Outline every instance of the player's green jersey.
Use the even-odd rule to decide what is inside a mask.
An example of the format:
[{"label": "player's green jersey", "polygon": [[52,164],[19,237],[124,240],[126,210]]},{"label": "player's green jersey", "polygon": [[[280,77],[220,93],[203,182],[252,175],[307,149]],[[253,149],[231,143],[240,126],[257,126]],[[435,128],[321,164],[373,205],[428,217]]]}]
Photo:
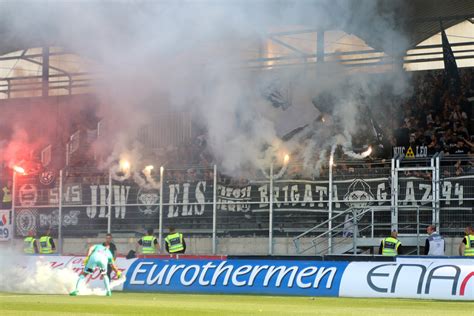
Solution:
[{"label": "player's green jersey", "polygon": [[94,257],[100,260],[101,258],[102,260],[106,259],[107,263],[110,264],[114,262],[113,256],[110,250],[106,247],[100,244],[96,244],[98,245],[94,245],[94,247],[92,251],[90,256],[91,258]]}]

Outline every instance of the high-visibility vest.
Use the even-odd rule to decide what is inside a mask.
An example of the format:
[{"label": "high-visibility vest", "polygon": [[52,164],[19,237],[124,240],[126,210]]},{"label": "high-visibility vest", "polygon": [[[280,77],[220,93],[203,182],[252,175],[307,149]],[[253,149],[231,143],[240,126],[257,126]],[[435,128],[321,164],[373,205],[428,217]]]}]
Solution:
[{"label": "high-visibility vest", "polygon": [[26,237],[24,240],[24,253],[29,254],[34,254],[35,252],[35,247],[34,247],[36,239],[33,237]]},{"label": "high-visibility vest", "polygon": [[178,252],[184,250],[183,237],[184,236],[180,233],[169,234],[165,239],[165,241],[168,245],[169,253],[173,253]]},{"label": "high-visibility vest", "polygon": [[142,242],[142,254],[154,254],[156,249],[155,247],[155,243],[156,237],[152,236],[145,236],[141,238]]},{"label": "high-visibility vest", "polygon": [[464,252],[464,256],[474,256],[474,235],[467,235],[466,237],[465,235],[466,243],[466,244]]},{"label": "high-visibility vest", "polygon": [[401,242],[397,239],[392,237],[388,237],[383,240],[382,241],[382,255],[387,256],[394,256],[398,255],[398,249],[401,244]]},{"label": "high-visibility vest", "polygon": [[42,236],[39,241],[39,248],[41,254],[49,254],[53,253],[51,242],[51,237],[49,236]]},{"label": "high-visibility vest", "polygon": [[2,190],[3,192],[3,197],[2,202],[4,203],[8,203],[12,202],[12,196],[9,188],[5,186]]}]

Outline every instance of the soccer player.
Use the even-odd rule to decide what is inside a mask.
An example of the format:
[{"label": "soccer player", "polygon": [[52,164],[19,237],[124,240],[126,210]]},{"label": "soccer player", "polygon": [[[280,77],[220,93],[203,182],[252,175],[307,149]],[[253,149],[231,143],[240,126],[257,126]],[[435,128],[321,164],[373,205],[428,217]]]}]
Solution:
[{"label": "soccer player", "polygon": [[118,269],[114,262],[113,256],[110,250],[108,245],[97,244],[90,247],[86,258],[84,262],[85,266],[83,271],[80,275],[78,280],[76,284],[75,290],[70,293],[71,296],[75,296],[79,293],[79,288],[84,279],[87,274],[93,273],[96,267],[99,268],[103,278],[106,290],[106,295],[111,297],[110,282],[109,278],[106,273],[108,264],[111,264],[112,270],[116,273],[118,278],[121,278],[121,273]]}]

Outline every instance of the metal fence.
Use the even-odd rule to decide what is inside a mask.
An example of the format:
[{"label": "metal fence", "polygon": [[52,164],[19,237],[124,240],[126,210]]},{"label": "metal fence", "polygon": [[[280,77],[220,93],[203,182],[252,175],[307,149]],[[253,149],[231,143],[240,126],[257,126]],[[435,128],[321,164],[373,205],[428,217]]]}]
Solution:
[{"label": "metal fence", "polygon": [[[436,157],[426,160],[395,159],[384,161],[337,161],[333,164],[324,166],[318,176],[305,176],[301,164],[273,165],[240,179],[223,175],[218,167],[156,168],[147,176],[140,172],[121,178],[106,172],[83,169],[64,169],[57,174],[43,173],[33,176],[14,175],[12,212],[15,238],[23,238],[30,231],[41,233],[50,227],[61,243],[64,238],[95,237],[106,232],[133,237],[139,236],[148,228],[156,229],[161,244],[166,227],[173,226],[189,235],[212,238],[212,253],[218,253],[219,239],[230,237],[268,237],[268,253],[273,254],[274,239],[281,237],[293,238],[302,234],[313,237],[337,227],[341,236],[354,234],[351,214],[357,217],[357,235],[363,237],[383,237],[392,229],[397,229],[401,234],[412,235],[424,232],[427,225],[436,224],[444,235],[459,235],[465,226],[474,222],[472,203],[474,196],[474,171],[471,157]],[[345,214],[350,209],[354,212]]]}]

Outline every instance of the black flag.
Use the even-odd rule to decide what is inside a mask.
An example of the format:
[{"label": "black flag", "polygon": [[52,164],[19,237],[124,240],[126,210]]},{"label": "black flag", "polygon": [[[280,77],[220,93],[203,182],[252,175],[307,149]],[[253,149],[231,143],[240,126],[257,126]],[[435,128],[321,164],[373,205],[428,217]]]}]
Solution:
[{"label": "black flag", "polygon": [[452,93],[460,93],[461,82],[456,62],[451,46],[449,43],[447,36],[443,27],[442,23],[440,22],[442,40],[443,56],[444,65],[445,71],[445,76],[446,88]]},{"label": "black flag", "polygon": [[378,146],[382,148],[384,147],[384,142],[388,141],[387,140],[382,129],[376,120],[375,120],[369,107],[366,107],[368,117],[370,121],[372,129],[373,134],[376,139],[378,143]]}]

